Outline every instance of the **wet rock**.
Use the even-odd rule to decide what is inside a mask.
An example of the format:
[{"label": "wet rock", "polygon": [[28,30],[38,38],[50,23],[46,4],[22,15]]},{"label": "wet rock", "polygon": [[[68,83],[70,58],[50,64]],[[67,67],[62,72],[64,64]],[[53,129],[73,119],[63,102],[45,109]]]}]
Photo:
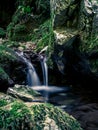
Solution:
[{"label": "wet rock", "polygon": [[7,93],[8,95],[12,95],[11,96],[26,102],[42,102],[43,101],[44,103],[44,98],[41,98],[43,97],[39,94],[41,93],[37,93],[39,92],[33,90],[33,89],[28,86],[20,85],[16,85],[12,88],[8,88]]},{"label": "wet rock", "polygon": [[[54,53],[52,59],[53,57],[54,68],[59,74],[59,75],[63,75],[63,79],[61,80],[65,80],[66,78],[66,83],[71,84],[69,85],[80,86],[88,90],[89,89],[90,89],[97,95],[96,89],[97,89],[98,80],[98,76],[97,73],[93,72],[90,65],[89,59],[87,54],[82,52],[82,51],[79,50],[80,44],[81,42],[80,37],[81,36],[77,35],[73,37],[69,40],[69,41],[62,45],[57,47],[55,47]],[[87,85],[87,84],[89,84],[88,88]],[[91,87],[94,85],[94,88]],[[60,77],[62,76],[58,76]]]},{"label": "wet rock", "polygon": [[89,104],[80,106],[74,109],[76,110],[73,110],[72,115],[80,122],[81,126],[84,130],[97,130],[98,128],[98,104],[94,103],[93,104]]}]

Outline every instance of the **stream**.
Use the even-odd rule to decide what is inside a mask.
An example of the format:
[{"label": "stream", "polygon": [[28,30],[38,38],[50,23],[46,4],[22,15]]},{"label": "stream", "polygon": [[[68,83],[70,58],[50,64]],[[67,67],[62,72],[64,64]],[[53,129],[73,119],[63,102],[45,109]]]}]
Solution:
[{"label": "stream", "polygon": [[76,96],[72,91],[72,88],[68,86],[49,86],[48,83],[48,70],[47,61],[46,57],[45,57],[41,55],[39,55],[39,59],[41,66],[43,78],[43,83],[41,84],[39,77],[36,71],[34,66],[33,65],[30,60],[29,60],[24,56],[23,52],[16,52],[17,55],[24,61],[27,66],[27,85],[33,89],[41,93],[44,98],[44,101],[43,102],[51,103],[52,104],[59,107],[64,110],[68,112],[70,112],[74,107],[79,105],[81,101],[80,102],[80,97]]}]

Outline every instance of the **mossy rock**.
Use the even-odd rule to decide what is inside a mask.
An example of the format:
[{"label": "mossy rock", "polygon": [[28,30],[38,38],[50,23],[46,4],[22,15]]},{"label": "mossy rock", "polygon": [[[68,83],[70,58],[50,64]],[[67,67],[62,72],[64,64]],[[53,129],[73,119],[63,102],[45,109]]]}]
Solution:
[{"label": "mossy rock", "polygon": [[8,95],[12,95],[11,96],[26,102],[32,102],[35,101],[33,102],[38,101],[44,101],[44,99],[41,95],[41,94],[31,88],[32,87],[21,85],[15,85],[14,87],[10,88],[8,88],[7,93]]},{"label": "mossy rock", "polygon": [[71,116],[70,116],[65,112],[58,108],[53,106],[53,105],[41,103],[31,103],[31,105],[26,104],[11,97],[6,95],[0,94],[0,105],[1,103],[0,110],[0,129],[3,130],[3,129],[6,130],[47,130],[45,129],[50,130],[82,130],[82,128],[80,128],[80,124]]},{"label": "mossy rock", "polygon": [[13,56],[13,51],[6,47],[2,45],[0,45],[0,91],[4,91],[3,92],[7,90],[7,88],[11,85],[12,87],[13,82],[9,75],[9,70],[11,69],[9,69],[12,62],[14,62],[16,57],[15,56],[14,54]]},{"label": "mossy rock", "polygon": [[[24,71],[26,67],[26,64],[16,55],[15,51],[14,51],[11,49],[2,44],[0,46],[0,91],[3,91],[3,92],[6,91],[8,87],[12,87],[16,82],[19,83],[25,82],[26,78],[26,72]],[[3,90],[4,88],[4,91]]]}]

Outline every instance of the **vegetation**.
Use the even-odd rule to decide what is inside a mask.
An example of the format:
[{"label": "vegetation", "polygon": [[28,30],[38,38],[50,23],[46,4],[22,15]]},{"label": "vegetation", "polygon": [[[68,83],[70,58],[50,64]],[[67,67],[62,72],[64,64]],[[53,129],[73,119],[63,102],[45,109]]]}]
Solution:
[{"label": "vegetation", "polygon": [[32,42],[33,40],[36,44],[38,46],[36,47],[36,51],[40,51],[45,47],[47,46],[52,48],[53,46],[52,47],[54,40],[53,33],[51,25],[51,20],[50,19],[46,21],[46,22],[39,26],[39,28],[34,30],[32,37]]},{"label": "vegetation", "polygon": [[[87,38],[87,33],[90,34],[90,30],[92,23],[93,18],[91,6],[87,7],[84,6],[85,2],[81,2],[65,1],[64,0],[58,1],[53,1],[51,8],[50,5],[50,0],[16,0],[15,7],[15,11],[13,15],[8,18],[10,22],[8,26],[5,25],[6,30],[0,27],[0,38],[8,38],[1,43],[0,41],[0,80],[4,81],[7,80],[7,81],[11,78],[12,81],[19,84],[26,84],[26,78],[27,74],[26,65],[19,61],[19,63],[14,61],[18,59],[15,54],[15,52],[11,49],[16,49],[20,47],[24,48],[25,55],[29,53],[27,57],[32,59],[33,55],[28,52],[29,49],[32,54],[34,50],[36,53],[41,53],[44,48],[49,48],[45,50],[48,61],[48,65],[52,66],[54,62],[51,62],[51,55],[54,51],[54,46],[55,40],[58,44],[59,40],[65,41],[64,40],[69,39],[75,36],[78,32],[77,25],[83,26],[82,30],[84,34],[80,34],[82,40],[82,35],[86,38],[85,43],[82,44],[80,49],[85,52],[89,52],[93,50],[98,50],[98,36]],[[64,130],[82,130],[78,122],[71,116],[54,106],[49,104],[31,103],[29,107],[24,102],[15,99],[7,95],[3,95],[6,96],[0,99],[0,129],[11,130],[9,129],[16,130],[24,130],[28,129],[33,130],[44,130],[48,126],[50,130],[52,129],[52,122],[57,129]],[[55,55],[55,62],[58,62],[58,67],[54,66],[53,74],[60,74],[61,78],[64,77],[63,80],[64,83],[66,72],[62,74],[58,72],[58,68],[63,68],[65,72],[68,66],[66,65],[67,61],[66,59],[65,53],[66,49],[66,45],[62,46],[59,44],[57,53],[63,55],[62,59],[58,56],[57,58]],[[19,89],[17,87],[13,89],[14,92],[18,92],[20,94],[16,94],[25,100],[30,99],[29,101],[32,101],[34,99],[33,96],[35,97],[39,96],[39,93],[30,90],[29,87],[26,91],[24,86]],[[98,60],[95,59],[91,61],[92,72],[98,72]],[[70,71],[72,80],[73,80],[75,76],[74,72],[70,66],[71,69],[67,70]],[[57,31],[59,28],[60,23],[63,29],[59,29],[63,30],[61,34]],[[78,66],[78,62],[76,60],[75,64],[77,64],[75,70],[78,70]],[[26,98],[24,98],[24,93],[27,93]],[[69,58],[74,63],[74,60],[70,58],[71,52]],[[62,61],[64,61],[64,68],[63,66]],[[28,40],[30,45],[27,45]],[[35,47],[33,50],[33,43]],[[54,37],[54,31],[56,32],[55,35]],[[57,23],[57,29],[55,26]],[[62,49],[63,48],[65,49],[63,52]],[[79,62],[79,65],[81,65],[81,62]],[[88,0],[91,2],[93,0]],[[77,53],[73,51],[72,53]],[[83,72],[81,68],[81,72],[85,73]],[[60,80],[57,79],[59,83]],[[81,6],[83,4],[83,8]],[[82,78],[84,78],[84,74]],[[80,5],[79,8],[78,4]],[[6,15],[2,16],[5,17]],[[60,35],[56,34],[59,33]],[[74,56],[74,54],[71,55]]]},{"label": "vegetation", "polygon": [[6,98],[11,98],[10,96],[5,96],[5,98],[1,99],[0,100],[1,105],[0,106],[0,129],[11,130],[9,129],[17,130],[21,129],[22,130],[30,129],[35,130],[42,130],[46,128],[52,130],[52,128],[56,129],[67,130],[82,130],[82,129],[77,121],[71,116],[69,116],[69,115],[58,108],[53,106],[54,105],[46,104],[33,104],[30,107],[24,104],[23,102],[14,100],[12,100],[14,101],[9,103],[9,100],[6,100]]},{"label": "vegetation", "polygon": [[0,45],[0,65],[3,66],[4,62],[6,64],[10,61],[14,61],[16,59],[15,55],[11,55],[15,53],[10,49],[7,47],[3,45]]},{"label": "vegetation", "polygon": [[0,28],[0,39],[2,37],[3,39],[6,35],[6,31],[2,28]]},{"label": "vegetation", "polygon": [[98,36],[94,36],[88,39],[89,47],[88,46],[89,51],[92,50],[97,50],[98,48]]}]

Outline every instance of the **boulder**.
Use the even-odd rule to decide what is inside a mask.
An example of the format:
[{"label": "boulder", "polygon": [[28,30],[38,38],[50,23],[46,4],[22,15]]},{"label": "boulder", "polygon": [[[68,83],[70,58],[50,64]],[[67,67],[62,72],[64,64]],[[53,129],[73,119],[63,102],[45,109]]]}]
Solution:
[{"label": "boulder", "polygon": [[79,123],[71,116],[65,112],[58,108],[53,106],[54,105],[42,103],[33,103],[35,102],[29,103],[25,103],[14,98],[8,95],[0,94],[0,129],[11,130],[9,129],[17,130],[21,129],[22,130],[32,129],[37,130],[48,130],[52,129],[57,130],[63,130],[67,129],[72,130],[82,130]]},{"label": "boulder", "polygon": [[26,79],[26,66],[24,62],[19,58],[13,50],[3,45],[0,45],[0,91],[4,91],[2,92],[6,91],[8,87],[12,87],[15,83],[25,83]]},{"label": "boulder", "polygon": [[98,128],[98,104],[94,103],[90,104],[89,104],[78,106],[80,107],[75,108],[71,114],[79,121],[81,125],[84,130],[97,130]]},{"label": "boulder", "polygon": [[14,87],[12,88],[9,87],[7,91],[7,94],[11,96],[26,102],[36,102],[40,101],[40,102],[44,101],[44,99],[41,95],[41,94],[36,91],[35,91],[31,88],[28,86],[20,85],[16,84],[18,85],[14,85]]}]

